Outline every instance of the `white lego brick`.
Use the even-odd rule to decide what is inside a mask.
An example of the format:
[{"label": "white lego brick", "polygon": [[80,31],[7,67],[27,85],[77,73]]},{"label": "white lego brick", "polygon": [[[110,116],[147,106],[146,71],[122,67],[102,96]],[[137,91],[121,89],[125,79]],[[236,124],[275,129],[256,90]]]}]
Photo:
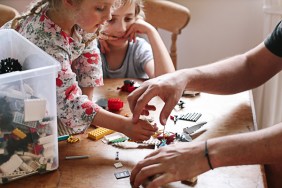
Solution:
[{"label": "white lego brick", "polygon": [[125,138],[126,136],[123,134],[118,132],[114,132],[116,133],[113,133],[109,135],[104,136],[104,139],[108,142],[110,142],[117,139],[121,138]]},{"label": "white lego brick", "polygon": [[49,149],[45,149],[43,152],[43,156],[46,158],[51,158],[55,157],[55,153],[53,148],[47,148]]},{"label": "white lego brick", "polygon": [[20,156],[21,159],[25,162],[29,162],[30,161],[34,159],[30,156]]},{"label": "white lego brick", "polygon": [[43,145],[54,141],[55,138],[54,135],[50,135],[48,136],[39,138],[38,140],[38,144],[41,145]]},{"label": "white lego brick", "polygon": [[23,162],[21,158],[18,155],[14,154],[9,160],[1,165],[0,168],[1,171],[6,174],[10,174],[17,170]]},{"label": "white lego brick", "polygon": [[46,168],[47,172],[48,171],[52,170],[52,163],[47,163]]},{"label": "white lego brick", "polygon": [[47,101],[44,99],[28,99],[24,100],[24,118],[26,122],[29,121],[38,121],[43,119],[45,115],[46,109],[46,105]]},{"label": "white lego brick", "polygon": [[161,141],[155,138],[152,138],[152,136],[149,140],[143,141],[143,144],[154,145],[158,145],[162,142]]},{"label": "white lego brick", "polygon": [[19,152],[15,152],[22,157],[22,156],[31,157],[37,159],[38,159],[42,156],[38,155],[36,155],[32,153],[28,152],[24,152],[18,151]]},{"label": "white lego brick", "polygon": [[45,157],[42,157],[39,159],[39,163],[42,165],[47,164],[47,159]]},{"label": "white lego brick", "polygon": [[54,148],[55,144],[52,142],[49,143],[43,145],[44,150],[45,149]]},{"label": "white lego brick", "polygon": [[114,163],[115,168],[119,168],[123,167],[122,163],[120,162],[116,162],[118,163]]},{"label": "white lego brick", "polygon": [[41,165],[37,162],[35,161],[31,161],[27,164],[34,170],[32,171],[36,171],[39,167],[40,168]]},{"label": "white lego brick", "polygon": [[24,171],[15,171],[15,172],[8,174],[1,174],[0,177],[12,178],[13,177],[22,176],[28,174]]},{"label": "white lego brick", "polygon": [[33,170],[34,169],[30,167],[30,166],[23,162],[19,168],[24,171],[27,172],[32,172]]}]

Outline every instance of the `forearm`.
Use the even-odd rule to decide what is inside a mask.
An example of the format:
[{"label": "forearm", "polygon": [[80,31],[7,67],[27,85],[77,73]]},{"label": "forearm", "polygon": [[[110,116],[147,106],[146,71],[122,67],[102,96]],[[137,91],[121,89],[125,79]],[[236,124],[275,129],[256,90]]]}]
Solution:
[{"label": "forearm", "polygon": [[193,91],[197,91],[218,94],[231,94],[240,92],[246,90],[251,89],[252,86],[251,79],[249,79],[250,75],[249,68],[247,67],[246,60],[245,56],[240,55],[211,64],[186,70],[179,74],[186,79],[186,89]]},{"label": "forearm", "polygon": [[92,124],[94,124],[94,125],[110,129],[120,132],[123,132],[124,126],[121,125],[125,125],[126,119],[127,118],[120,115],[113,113],[107,111],[103,109],[100,109],[98,113],[96,114],[94,120],[93,118]]},{"label": "forearm", "polygon": [[149,123],[147,121],[139,120],[137,124],[133,124],[132,120],[133,119],[109,112],[103,109],[99,109],[101,110],[97,113],[92,122],[92,124],[114,130],[122,133],[129,137],[130,139],[138,141],[142,141],[147,140],[157,131],[157,127],[153,126]]},{"label": "forearm", "polygon": [[187,79],[187,88],[190,90],[199,91],[218,94],[231,94],[254,88],[259,86],[264,83],[276,74],[282,70],[282,58],[278,57],[273,54],[265,47],[264,43],[258,44],[258,46],[243,54],[239,55],[220,61],[216,63],[188,70],[185,74]]},{"label": "forearm", "polygon": [[208,141],[208,147],[210,159],[213,167],[230,166],[238,165],[259,164],[266,164],[281,163],[282,153],[281,142],[282,144],[282,122],[272,127],[262,130],[250,133],[236,135],[212,139]]},{"label": "forearm", "polygon": [[156,77],[163,74],[175,71],[175,69],[173,65],[173,63],[165,45],[164,44],[159,34],[155,28],[152,28],[147,34],[150,44],[152,48],[154,59],[154,77]]},{"label": "forearm", "polygon": [[91,100],[93,99],[94,90],[94,87],[81,87],[82,93],[83,95],[87,95],[90,101]]}]

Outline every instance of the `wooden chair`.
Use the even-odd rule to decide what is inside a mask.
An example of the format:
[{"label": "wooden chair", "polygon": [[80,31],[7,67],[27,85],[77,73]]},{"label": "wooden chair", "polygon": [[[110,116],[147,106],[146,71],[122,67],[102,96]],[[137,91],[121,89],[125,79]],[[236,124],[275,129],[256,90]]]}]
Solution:
[{"label": "wooden chair", "polygon": [[4,5],[0,4],[0,27],[4,25],[5,23],[19,15],[18,11],[15,9],[11,7]]},{"label": "wooden chair", "polygon": [[175,68],[177,68],[177,47],[176,45],[177,37],[180,33],[181,34],[182,29],[185,28],[188,23],[190,19],[190,11],[185,7],[179,4],[172,2],[164,0],[145,0],[144,3],[145,20],[158,29],[162,29],[172,33],[171,34],[170,55],[174,64]]}]

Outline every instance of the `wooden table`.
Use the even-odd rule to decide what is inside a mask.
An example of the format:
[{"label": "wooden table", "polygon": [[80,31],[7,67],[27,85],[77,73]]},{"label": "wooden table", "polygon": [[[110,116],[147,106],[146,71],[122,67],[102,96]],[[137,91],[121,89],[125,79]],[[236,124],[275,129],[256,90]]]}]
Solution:
[{"label": "wooden table", "polygon": [[[114,175],[115,172],[126,170],[130,171],[137,162],[142,159],[153,150],[151,149],[122,149],[111,146],[100,141],[94,141],[87,138],[87,133],[78,136],[82,140],[74,144],[70,144],[64,141],[59,142],[59,169],[43,175],[35,175],[6,184],[5,187],[17,187],[19,186],[31,188],[45,187],[76,188],[80,187],[83,188],[122,188],[131,187],[128,178],[117,180]],[[202,117],[198,121],[205,121],[209,122],[200,129],[207,130],[197,137],[194,141],[227,135],[252,131],[256,129],[256,125],[253,118],[254,116],[252,108],[252,98],[249,92],[244,92],[234,95],[214,95],[202,93],[196,97],[182,98],[185,103],[185,108],[179,111],[173,111],[172,114],[180,114],[192,111],[202,113]],[[260,165],[248,165],[246,166],[224,167],[213,170],[198,176],[198,183],[193,187],[200,188],[218,188],[233,187],[256,188],[263,188],[267,187],[265,179],[264,170]],[[128,108],[126,97],[128,93],[117,90],[117,87],[122,87],[124,79],[113,79],[109,80],[105,80],[105,86],[96,89],[94,99],[105,98],[121,98],[125,103],[125,107],[119,112],[122,116],[126,113],[131,114]],[[178,121],[175,126],[173,121],[169,120],[166,126],[167,131],[181,129],[193,124],[185,121]],[[89,159],[65,160],[65,156],[71,155],[90,155]],[[117,150],[119,153],[119,159],[123,166],[122,168],[116,169],[114,165]],[[190,187],[179,182],[174,182],[164,187]],[[163,105],[162,100],[155,98],[150,102],[160,107]],[[156,121],[159,117],[157,112],[153,115]]]}]

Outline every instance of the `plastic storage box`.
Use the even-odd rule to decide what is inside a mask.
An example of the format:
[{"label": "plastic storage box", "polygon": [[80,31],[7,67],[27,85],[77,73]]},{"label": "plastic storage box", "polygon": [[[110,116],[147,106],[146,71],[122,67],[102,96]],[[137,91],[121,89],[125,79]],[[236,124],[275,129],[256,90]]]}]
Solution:
[{"label": "plastic storage box", "polygon": [[56,78],[60,65],[54,58],[50,56],[35,45],[13,30],[8,29],[4,30],[0,30],[0,61],[9,58],[17,59],[24,70],[4,74],[0,74],[0,182],[1,184],[37,173],[43,173],[54,170],[58,168],[58,153],[56,96]]}]

